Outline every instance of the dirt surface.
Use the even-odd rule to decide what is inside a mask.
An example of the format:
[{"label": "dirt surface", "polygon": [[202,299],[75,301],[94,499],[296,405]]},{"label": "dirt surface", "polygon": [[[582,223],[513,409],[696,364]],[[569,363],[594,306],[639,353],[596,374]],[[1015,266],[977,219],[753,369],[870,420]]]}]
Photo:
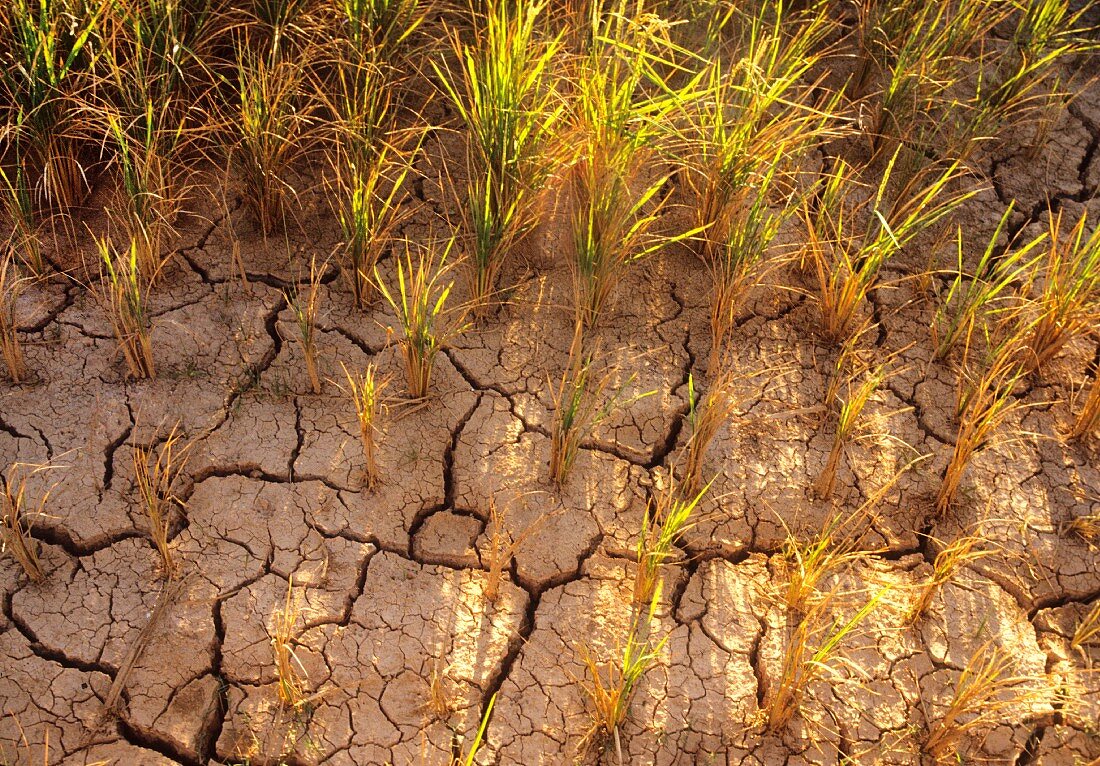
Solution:
[{"label": "dirt surface", "polygon": [[[282,286],[299,279],[302,257],[336,250],[340,231],[320,197],[303,199],[304,230],[265,241],[230,188],[226,214],[184,218],[179,243],[152,301],[157,379],[128,383],[106,318],[84,288],[61,278],[31,288],[19,309],[29,383],[0,383],[0,467],[22,462],[57,466],[32,480],[32,495],[52,486],[47,517],[36,525],[47,576],[32,585],[8,557],[0,562],[0,764],[446,764],[471,738],[492,695],[496,703],[478,763],[534,765],[572,763],[591,723],[580,644],[607,658],[620,653],[631,611],[635,545],[647,497],[668,482],[669,466],[687,438],[688,375],[707,381],[709,281],[696,259],[672,248],[632,266],[598,332],[629,393],[655,392],[619,410],[585,442],[570,480],[559,491],[546,478],[554,389],[569,355],[572,291],[563,231],[549,224],[524,243],[502,276],[509,299],[493,316],[454,340],[439,357],[426,405],[390,407],[379,438],[382,482],[368,492],[354,413],[338,382],[372,360],[401,389],[403,369],[387,308],[358,312],[336,267],[325,276],[318,330],[323,393],[312,394]],[[622,738],[624,764],[920,764],[923,742],[975,651],[988,645],[1006,650],[1035,693],[957,747],[966,763],[1071,766],[1100,760],[1100,649],[1070,646],[1075,627],[1100,598],[1100,549],[1065,531],[1067,521],[1100,512],[1100,441],[1053,438],[1070,418],[1066,393],[1081,388],[1093,348],[1074,344],[1023,394],[1030,405],[1007,429],[1031,437],[996,441],[974,460],[954,511],[937,520],[931,506],[954,439],[955,373],[932,359],[930,296],[908,273],[929,256],[913,247],[893,262],[866,310],[881,326],[869,352],[878,360],[903,350],[898,371],[868,405],[870,429],[845,455],[832,502],[815,501],[809,489],[833,443],[818,412],[832,351],[816,335],[817,312],[803,275],[784,272],[751,298],[731,343],[742,378],[738,408],[709,453],[705,472],[716,477],[671,565],[654,629],[668,639],[634,699]],[[845,661],[810,686],[794,724],[780,734],[768,734],[758,714],[780,671],[792,618],[782,599],[788,534],[804,539],[875,496],[875,513],[857,522],[866,555],[822,586],[856,594],[889,585],[884,601],[844,646]],[[969,201],[956,219],[976,242],[991,232],[1007,203],[1016,200],[1015,229],[1041,219],[1048,197],[1075,218],[1084,207],[1100,222],[1100,86],[1093,84],[1075,100],[1036,160],[1007,140],[984,158],[989,189]],[[179,578],[166,586],[136,498],[132,445],[159,445],[175,422],[195,445],[179,489],[186,506],[172,531]],[[294,711],[279,705],[270,634],[291,582],[302,610],[294,637],[310,703]],[[944,542],[977,528],[992,547],[936,594],[924,619],[906,627],[902,616]],[[495,601],[486,598],[491,502],[506,505],[511,536],[525,534]],[[52,256],[75,265],[90,243],[75,241]],[[229,253],[236,239],[249,276],[244,286]],[[859,607],[859,595],[834,605],[838,621]],[[930,457],[890,486],[898,470],[922,454]],[[420,203],[440,205],[426,182]],[[423,221],[412,220],[405,233],[422,236]]]}]

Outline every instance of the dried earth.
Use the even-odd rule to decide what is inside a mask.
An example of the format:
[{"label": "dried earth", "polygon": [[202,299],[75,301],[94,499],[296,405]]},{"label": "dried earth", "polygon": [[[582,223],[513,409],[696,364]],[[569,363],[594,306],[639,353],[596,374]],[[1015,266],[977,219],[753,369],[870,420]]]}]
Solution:
[{"label": "dried earth", "polygon": [[[305,229],[266,243],[232,195],[227,213],[182,221],[181,242],[153,298],[156,381],[128,383],[106,319],[83,287],[60,278],[29,291],[20,310],[30,383],[0,383],[0,463],[51,463],[31,492],[51,487],[49,518],[36,526],[49,574],[31,585],[9,558],[0,563],[0,764],[445,764],[469,740],[493,694],[495,707],[479,764],[569,764],[589,726],[580,644],[608,659],[620,650],[630,612],[634,544],[648,495],[662,485],[685,436],[688,375],[706,381],[708,280],[690,255],[672,249],[633,266],[599,332],[630,392],[655,391],[619,411],[586,442],[569,483],[557,491],[545,477],[554,386],[569,354],[571,285],[562,233],[550,227],[530,238],[503,276],[509,299],[491,319],[456,339],[439,358],[426,406],[390,408],[380,439],[383,484],[366,492],[354,413],[339,387],[342,363],[359,370],[372,360],[401,387],[402,366],[387,310],[357,311],[335,267],[325,278],[318,338],[324,393],[312,395],[282,287],[299,278],[301,257],[335,252],[339,229],[319,195],[303,197]],[[931,504],[953,440],[954,372],[931,359],[928,286],[901,279],[930,258],[916,247],[898,259],[866,309],[881,325],[870,351],[880,360],[901,349],[905,363],[871,404],[869,433],[848,452],[832,503],[816,502],[808,491],[832,444],[818,411],[832,351],[816,337],[816,307],[798,273],[773,276],[785,289],[761,289],[737,328],[735,366],[745,372],[743,400],[711,451],[707,469],[716,478],[670,572],[655,625],[668,641],[634,701],[621,745],[630,764],[922,764],[921,746],[970,658],[981,646],[1003,647],[1037,686],[1031,705],[1007,709],[986,735],[959,743],[966,762],[1053,766],[1095,763],[1100,756],[1100,650],[1070,647],[1074,626],[1100,597],[1100,551],[1064,531],[1068,520],[1100,511],[1100,443],[1052,439],[1068,420],[1067,393],[1081,388],[1091,347],[1072,347],[1024,395],[1031,406],[1008,429],[1036,436],[995,442],[973,462],[954,513],[935,520]],[[784,540],[815,535],[834,513],[879,498],[859,537],[869,553],[831,584],[854,596],[836,607],[849,615],[872,588],[889,585],[888,595],[843,649],[847,660],[813,685],[794,724],[781,735],[766,734],[758,715],[781,667],[791,624],[778,592],[785,581]],[[1037,160],[1010,144],[991,151],[986,163],[990,190],[970,200],[958,219],[976,242],[989,235],[1008,202],[1016,199],[1015,230],[1042,220],[1048,196],[1074,218],[1085,206],[1100,221],[1100,87],[1093,85],[1074,102]],[[157,445],[176,421],[195,444],[180,493],[187,504],[173,531],[180,578],[165,587],[136,500],[131,445]],[[302,605],[297,648],[312,702],[297,712],[279,706],[271,649],[272,621],[292,581]],[[993,548],[939,592],[922,622],[905,628],[901,617],[941,545],[978,525]],[[489,502],[507,505],[510,534],[526,534],[496,601],[486,599]],[[438,188],[424,182],[414,202],[440,208]],[[62,267],[80,263],[83,242],[52,256]],[[229,252],[236,239],[249,276],[243,285]],[[890,487],[897,471],[922,454],[930,456]],[[426,227],[414,221],[405,234],[423,238]]]}]

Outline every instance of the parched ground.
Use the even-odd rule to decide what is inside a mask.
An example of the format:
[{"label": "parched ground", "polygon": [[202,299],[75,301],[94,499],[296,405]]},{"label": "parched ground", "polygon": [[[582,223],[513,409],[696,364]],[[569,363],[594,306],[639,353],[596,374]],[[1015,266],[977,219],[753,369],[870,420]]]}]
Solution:
[{"label": "parched ground", "polygon": [[[56,466],[33,480],[32,495],[52,485],[47,518],[36,524],[48,576],[31,585],[8,557],[0,563],[0,764],[446,764],[468,742],[493,694],[495,705],[479,764],[571,764],[590,725],[581,644],[607,660],[620,652],[630,614],[633,553],[647,497],[667,483],[669,466],[685,440],[689,373],[706,385],[708,277],[696,259],[673,249],[632,266],[599,330],[603,350],[632,392],[656,392],[616,412],[585,444],[571,478],[559,492],[546,479],[554,387],[569,355],[571,288],[564,232],[548,225],[521,247],[503,277],[508,300],[493,317],[459,337],[439,356],[426,406],[392,406],[379,435],[383,483],[367,492],[353,409],[337,383],[372,360],[400,391],[404,372],[387,309],[358,312],[337,269],[325,274],[318,336],[323,393],[312,395],[282,286],[301,278],[297,263],[336,251],[339,231],[320,195],[303,196],[303,230],[265,241],[231,193],[228,212],[184,219],[180,244],[152,298],[157,379],[127,383],[109,324],[84,287],[59,278],[31,289],[21,307],[29,383],[0,383],[0,467],[21,462]],[[717,476],[669,570],[654,629],[668,640],[635,698],[620,742],[629,764],[922,764],[922,746],[972,655],[981,647],[1001,647],[1034,688],[1027,705],[1010,705],[957,750],[966,763],[1071,766],[1100,760],[1100,648],[1071,648],[1074,627],[1100,598],[1100,551],[1065,531],[1067,521],[1100,512],[1100,441],[1056,439],[1071,415],[1065,400],[1083,385],[1092,346],[1072,346],[1023,394],[1031,405],[1005,430],[1028,438],[996,441],[973,462],[954,512],[935,520],[931,505],[952,445],[955,373],[932,358],[928,328],[934,307],[926,284],[900,278],[925,268],[930,254],[918,246],[894,260],[866,310],[880,325],[867,351],[879,360],[905,348],[898,370],[868,407],[868,433],[847,452],[832,502],[814,501],[808,488],[826,460],[833,435],[820,427],[820,404],[833,351],[816,337],[817,309],[803,276],[786,271],[756,295],[735,331],[735,367],[745,373],[738,408],[709,453],[707,474]],[[773,691],[793,625],[779,594],[787,576],[782,547],[789,534],[803,540],[877,495],[874,511],[856,522],[865,557],[831,577],[841,619],[882,587],[888,595],[841,649],[844,660],[811,686],[799,715],[783,734],[766,734],[758,712]],[[1075,219],[1084,207],[1100,222],[1100,86],[1081,93],[1036,159],[1006,141],[985,159],[989,190],[969,201],[957,220],[976,243],[989,236],[1008,201],[1017,200],[1013,228],[1042,221],[1048,198]],[[173,531],[179,578],[165,587],[136,499],[132,446],[159,444],[176,421],[194,444],[179,491],[187,504]],[[278,704],[270,635],[292,579],[301,609],[296,652],[306,672],[309,705],[289,711]],[[906,627],[902,616],[944,542],[978,528],[990,551],[939,591],[923,621]],[[495,601],[485,597],[490,502],[505,508],[510,535],[524,536]],[[440,208],[438,187],[423,183],[416,203]],[[79,263],[83,242],[53,254],[62,263]],[[248,275],[245,286],[230,255],[236,237]],[[899,469],[922,454],[929,457],[889,487]],[[425,236],[423,217],[405,227],[409,237]]]}]

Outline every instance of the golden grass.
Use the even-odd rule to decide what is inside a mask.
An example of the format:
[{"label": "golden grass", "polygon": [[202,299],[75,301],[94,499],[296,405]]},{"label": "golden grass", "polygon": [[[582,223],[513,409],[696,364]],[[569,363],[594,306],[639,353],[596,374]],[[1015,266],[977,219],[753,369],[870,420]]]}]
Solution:
[{"label": "golden grass", "polygon": [[176,576],[176,570],[171,548],[170,537],[173,524],[173,510],[183,506],[183,501],[176,493],[176,485],[189,459],[192,443],[183,443],[184,436],[177,421],[157,451],[150,447],[135,445],[132,452],[135,475],[135,484],[147,523],[149,537],[161,557],[163,578],[171,580]]},{"label": "golden grass", "polygon": [[20,566],[31,582],[41,582],[45,576],[39,556],[39,543],[32,535],[35,518],[45,516],[45,509],[49,494],[48,490],[34,502],[27,497],[28,468],[32,473],[42,470],[43,466],[30,466],[16,463],[10,466],[3,480],[0,510],[3,514],[0,526],[0,551],[7,552]]}]

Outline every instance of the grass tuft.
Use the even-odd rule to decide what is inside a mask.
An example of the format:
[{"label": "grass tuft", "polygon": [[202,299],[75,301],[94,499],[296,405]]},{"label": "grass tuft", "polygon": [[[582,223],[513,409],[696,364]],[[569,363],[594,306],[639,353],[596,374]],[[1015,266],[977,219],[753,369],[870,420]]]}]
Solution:
[{"label": "grass tuft", "polygon": [[184,506],[183,500],[176,494],[176,486],[189,458],[191,443],[182,444],[183,436],[176,422],[154,456],[153,448],[135,445],[132,452],[136,487],[147,523],[150,539],[161,557],[163,577],[168,580],[174,579],[176,572],[170,542],[174,509]]},{"label": "grass tuft", "polygon": [[365,485],[368,490],[374,489],[381,479],[381,474],[377,461],[377,451],[376,434],[378,430],[377,422],[382,408],[381,395],[389,383],[389,377],[379,380],[374,363],[370,363],[362,374],[354,374],[342,363],[347,383],[346,393],[352,400],[356,414],[365,461],[364,468]]},{"label": "grass tuft", "polygon": [[100,256],[101,278],[95,293],[99,302],[107,313],[131,378],[143,379],[156,377],[151,336],[151,322],[148,314],[147,300],[150,284],[143,275],[140,259],[141,248],[136,241],[131,239],[125,253],[117,252],[106,238],[96,240]]},{"label": "grass tuft", "polygon": [[49,491],[45,492],[33,505],[27,496],[27,468],[32,473],[43,470],[44,466],[29,466],[17,463],[10,466],[3,482],[0,509],[2,516],[0,527],[0,550],[12,556],[32,582],[41,582],[45,576],[39,556],[39,543],[32,535],[34,520],[39,517],[44,517]]}]

